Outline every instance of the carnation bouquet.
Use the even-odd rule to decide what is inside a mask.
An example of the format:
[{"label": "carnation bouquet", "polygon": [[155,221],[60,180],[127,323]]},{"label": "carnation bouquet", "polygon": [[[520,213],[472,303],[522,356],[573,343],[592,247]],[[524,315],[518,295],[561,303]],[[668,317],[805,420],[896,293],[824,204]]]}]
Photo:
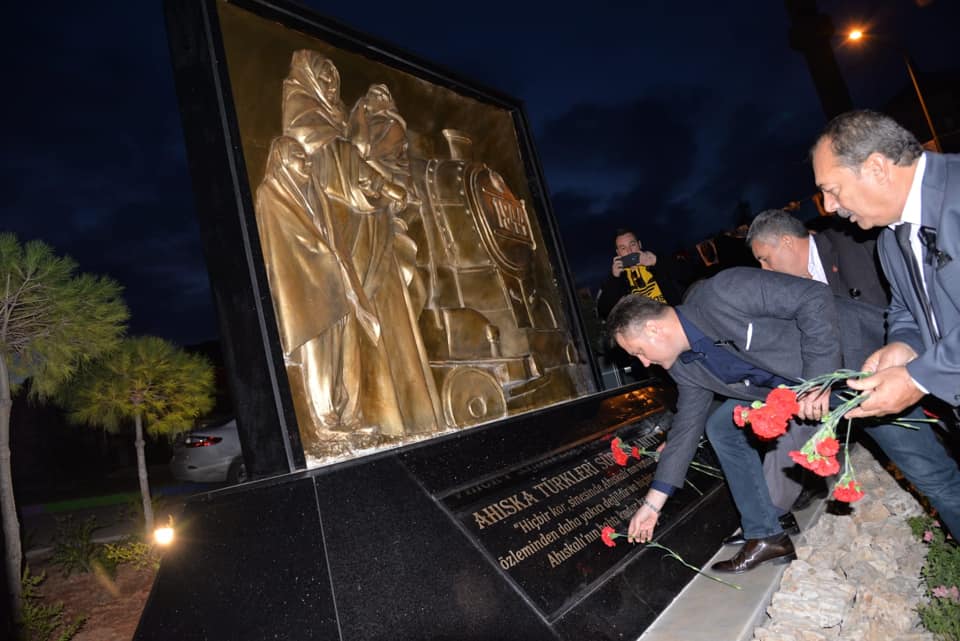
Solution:
[{"label": "carnation bouquet", "polygon": [[[838,382],[869,376],[868,372],[841,369],[831,373],[821,375],[792,386],[780,386],[769,393],[765,401],[755,401],[749,406],[735,406],[732,418],[738,427],[750,426],[751,430],[761,439],[772,440],[787,432],[788,422],[800,411],[798,397],[808,393],[818,394],[826,391]],[[856,393],[848,389],[836,393],[840,400],[840,404],[820,419],[821,426],[799,451],[791,451],[789,455],[793,461],[820,476],[826,477],[834,475],[842,470],[837,456],[840,451],[840,443],[837,437],[837,426],[844,415],[862,403],[869,396],[864,392]],[[856,478],[848,453],[850,432],[849,418],[844,440],[843,473],[834,486],[832,498],[844,502],[854,502],[863,498],[864,493]],[[926,419],[898,419],[893,423],[909,428],[914,428],[909,421],[922,421]]]}]

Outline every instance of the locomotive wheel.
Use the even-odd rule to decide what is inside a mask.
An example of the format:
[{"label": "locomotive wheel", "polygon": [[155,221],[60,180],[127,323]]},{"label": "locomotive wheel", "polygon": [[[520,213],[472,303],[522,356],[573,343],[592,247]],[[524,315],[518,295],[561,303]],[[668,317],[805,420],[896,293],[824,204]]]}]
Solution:
[{"label": "locomotive wheel", "polygon": [[460,428],[492,420],[506,416],[507,406],[503,390],[496,378],[488,372],[477,367],[457,367],[448,374],[443,383],[441,395],[445,419],[449,425]]}]

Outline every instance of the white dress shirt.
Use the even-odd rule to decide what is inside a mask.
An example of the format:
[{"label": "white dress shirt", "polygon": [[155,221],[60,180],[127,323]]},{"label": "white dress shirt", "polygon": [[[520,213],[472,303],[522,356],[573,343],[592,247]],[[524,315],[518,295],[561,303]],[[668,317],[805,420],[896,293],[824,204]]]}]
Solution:
[{"label": "white dress shirt", "polygon": [[[912,225],[910,237],[911,247],[918,265],[923,266],[923,250],[918,232],[922,222],[921,203],[922,180],[925,170],[926,160],[925,156],[921,154],[900,220],[888,226],[894,231],[901,224],[908,223]],[[920,273],[924,291],[927,292],[924,270],[920,268]]]},{"label": "white dress shirt", "polygon": [[[901,216],[900,220],[887,226],[893,231],[901,224],[911,224],[910,245],[919,269],[920,277],[924,292],[928,294],[928,290],[923,269],[923,250],[918,232],[922,222],[921,200],[922,196],[922,184],[926,163],[925,155],[921,154]],[[925,393],[929,393],[927,389],[911,377],[916,386]],[[934,327],[938,331],[936,319],[932,319]]]},{"label": "white dress shirt", "polygon": [[812,279],[825,284],[829,284],[815,243],[815,239],[814,235],[809,235],[808,268],[808,272]]}]

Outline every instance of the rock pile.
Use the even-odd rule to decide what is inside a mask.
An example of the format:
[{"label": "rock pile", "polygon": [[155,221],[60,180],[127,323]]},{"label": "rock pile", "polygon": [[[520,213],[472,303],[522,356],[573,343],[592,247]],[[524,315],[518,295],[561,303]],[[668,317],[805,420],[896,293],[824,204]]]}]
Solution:
[{"label": "rock pile", "polygon": [[913,537],[905,519],[922,513],[921,507],[866,450],[858,446],[850,455],[866,497],[852,505],[849,514],[823,513],[815,524],[795,540],[798,557],[784,573],[780,586],[767,610],[768,620],[754,630],[754,641],[933,641],[933,636],[922,629],[916,609],[924,594],[920,573],[926,554],[926,547]]}]

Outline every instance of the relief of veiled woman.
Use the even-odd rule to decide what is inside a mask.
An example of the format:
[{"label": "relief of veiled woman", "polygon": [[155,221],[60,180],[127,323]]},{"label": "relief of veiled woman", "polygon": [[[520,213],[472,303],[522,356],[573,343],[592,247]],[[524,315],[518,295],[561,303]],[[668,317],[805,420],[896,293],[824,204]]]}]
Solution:
[{"label": "relief of veiled woman", "polygon": [[[427,298],[426,287],[416,267],[417,245],[407,233],[408,220],[420,216],[419,203],[410,171],[406,122],[399,113],[388,87],[382,84],[374,84],[369,87],[365,96],[357,101],[350,113],[349,128],[350,139],[367,162],[390,183],[402,186],[408,193],[407,201],[391,203],[390,210],[393,216],[377,215],[368,224],[393,232],[386,240],[391,244],[396,263],[406,284],[407,303],[415,319],[419,317]],[[386,274],[381,263],[379,273],[374,269],[365,279],[365,283],[376,284]],[[373,295],[377,288],[366,285],[367,292]]]},{"label": "relief of veiled woman", "polygon": [[302,145],[292,137],[280,136],[272,142],[263,179],[256,192],[256,214],[264,261],[273,296],[288,376],[297,414],[310,420],[301,420],[301,436],[307,451],[315,451],[331,440],[324,430],[336,430],[345,417],[358,412],[356,394],[351,394],[351,383],[344,375],[350,363],[360,357],[343,346],[357,341],[345,340],[345,335],[356,328],[347,320],[355,316],[366,331],[378,337],[380,329],[374,311],[349,263],[344,263],[332,247],[326,224],[309,193],[311,162]]},{"label": "relief of veiled woman", "polygon": [[348,138],[346,110],[339,96],[339,75],[332,62],[315,51],[301,50],[293,54],[290,72],[284,83],[283,100],[284,135],[298,139],[309,156],[311,167],[307,194],[327,232],[333,252],[350,266],[379,323],[380,333],[374,333],[356,312],[346,316],[341,345],[344,387],[357,410],[341,414],[339,424],[332,429],[345,431],[374,430],[383,441],[397,441],[405,434],[434,432],[437,428],[437,397],[406,286],[395,251],[394,211],[401,209],[406,192],[371,164]]}]

